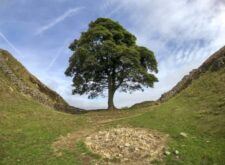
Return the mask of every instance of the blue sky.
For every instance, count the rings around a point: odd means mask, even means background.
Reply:
[[[125,93],[121,93],[117,92],[115,98],[115,104],[119,107],[129,106],[135,103],[148,100],[155,100],[163,93],[171,88],[186,74],[193,69],[197,67],[212,53],[224,45],[225,45],[225,0],[180,0],[176,1],[156,0],[73,0],[0,0],[0,47],[9,51],[26,66],[28,70],[36,76],[48,86],[56,91],[60,94],[71,104],[78,107],[90,109],[93,108],[106,108],[107,98],[98,98],[93,100],[89,100],[86,95],[81,96],[77,95],[71,95],[71,78],[65,77],[64,72],[68,64],[68,59],[71,54],[68,46],[72,40],[79,37],[81,32],[87,30],[89,22],[94,20],[99,17],[108,17],[120,22],[126,28],[136,36],[138,44],[145,46],[154,51],[159,64],[158,82],[153,89],[147,89],[143,92]]]

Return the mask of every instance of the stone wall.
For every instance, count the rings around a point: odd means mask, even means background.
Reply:
[[[169,91],[163,94],[158,101],[163,102],[169,99],[179,93],[186,88],[191,84],[193,80],[198,79],[201,75],[209,70],[214,71],[216,71],[223,67],[225,67],[225,46],[219,50],[211,56],[197,69],[192,70],[189,74],[189,75],[184,76],[182,80],[174,87]]]
[[[30,80],[25,80],[17,75],[13,69],[9,66],[9,59],[7,56],[11,57],[11,56],[7,51],[3,50],[0,49],[0,69],[3,73],[10,81],[12,85],[16,87],[18,91],[25,95],[30,97],[36,101],[44,105],[55,109],[61,111],[74,114],[73,113],[77,114],[78,113],[82,113],[87,112],[82,109],[77,108],[72,106],[69,106],[63,99],[63,98],[54,91],[50,89],[39,81],[39,80],[32,75],[24,68],[24,72],[27,72],[29,79]],[[30,85],[27,81],[35,85],[34,87]],[[12,60],[16,61],[12,56]],[[19,66],[12,66],[17,68]]]
[[[0,68],[3,73],[18,90],[22,93],[31,97],[35,100],[36,100],[41,103],[48,106],[53,107],[54,107],[54,105],[50,99],[46,96],[45,95],[38,92],[29,87],[23,80],[16,76],[16,75],[11,69],[8,65],[6,60],[3,56],[1,52],[0,53]]]

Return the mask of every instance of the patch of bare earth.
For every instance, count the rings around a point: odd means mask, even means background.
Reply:
[[[110,129],[96,132],[86,137],[85,142],[87,146],[92,152],[100,155],[106,160],[120,164],[138,164],[142,165],[146,164],[150,164],[150,162],[154,160],[158,160],[162,159],[164,151],[166,141],[166,137],[158,132],[145,129],[137,128],[112,128]]]
[[[86,130],[82,130],[71,133],[69,133],[65,136],[61,136],[52,144],[52,148],[54,152],[55,155],[58,156],[62,156],[62,152],[61,151],[65,149],[73,150],[77,141],[81,140],[84,136],[85,137],[92,132],[92,131],[85,129]]]

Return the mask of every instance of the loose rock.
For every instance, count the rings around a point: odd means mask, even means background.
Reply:
[[[178,152],[180,151],[176,150],[173,152],[177,155],[180,153]]]
[[[121,162],[140,161],[147,162],[161,158],[164,152],[165,144],[166,137],[160,134],[146,129],[132,128],[113,128],[108,130],[98,132],[91,135],[86,138],[85,142],[87,146],[91,151],[100,155],[104,158],[112,160],[115,159]]]
[[[187,137],[187,133],[183,132],[182,132],[179,134],[183,137]]]
[[[166,156],[167,155],[171,155],[171,152],[169,151],[165,151]]]

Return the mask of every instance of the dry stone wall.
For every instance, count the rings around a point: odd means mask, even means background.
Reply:
[[[7,62],[7,61],[3,56],[1,51],[0,53],[0,69],[6,76],[15,87],[22,93],[31,97],[35,100],[36,100],[41,103],[48,106],[53,107],[54,107],[54,103],[48,97],[41,93],[37,91],[36,91],[30,87],[29,86],[29,85],[16,75],[8,65]]]
[[[197,69],[195,69],[189,73],[189,75],[184,76],[182,80],[171,90],[163,94],[158,101],[162,102],[167,100],[179,93],[186,88],[191,84],[193,80],[197,79],[204,73],[209,70],[214,71],[216,71],[223,67],[225,67],[225,46],[219,50],[211,56]]]

